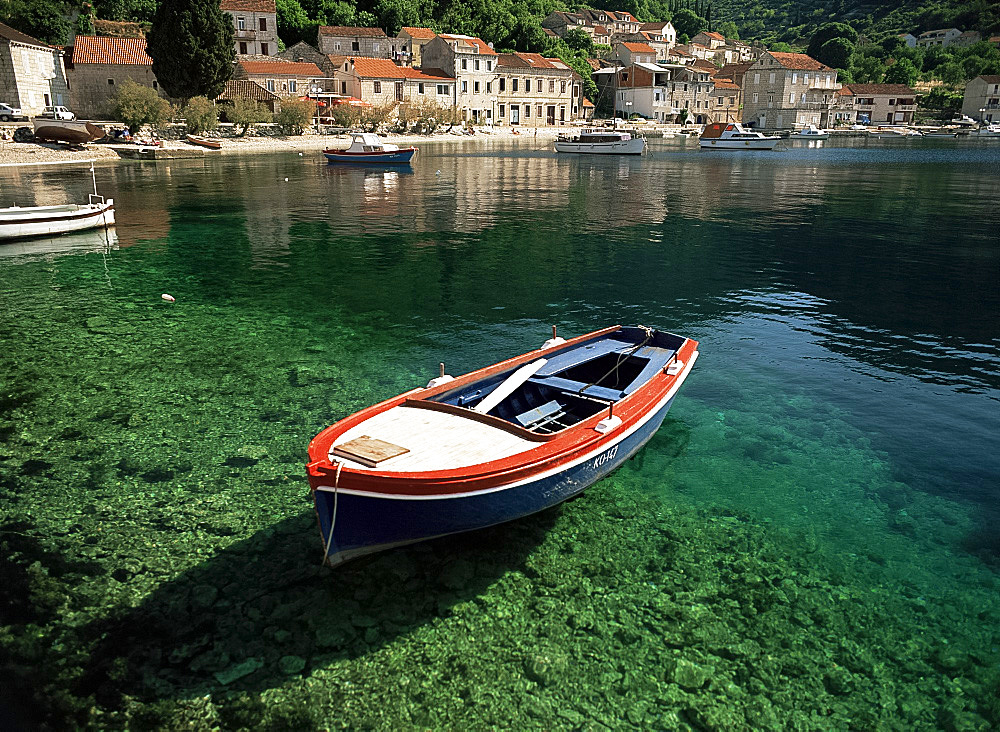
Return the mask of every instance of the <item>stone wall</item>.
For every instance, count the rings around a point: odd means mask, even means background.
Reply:
[[[87,64],[76,64],[69,72],[72,104],[71,108],[79,118],[109,118],[119,86],[128,78],[143,85],[157,88],[160,96],[165,96],[156,83],[151,66],[141,65]]]
[[[0,101],[20,107],[25,115],[32,116],[41,113],[46,105],[68,105],[69,95],[61,52],[49,49],[12,42],[0,43]]]

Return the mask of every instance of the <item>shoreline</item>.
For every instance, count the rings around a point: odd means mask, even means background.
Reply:
[[[134,159],[120,157],[114,149],[123,147],[138,148],[138,145],[126,143],[117,144],[93,143],[72,150],[59,143],[23,143],[0,139],[0,164],[20,165],[65,160],[94,158],[99,161],[113,161],[134,162]],[[302,135],[274,137],[256,136],[223,138],[222,155],[247,155],[281,152],[317,152],[330,147],[347,147],[350,139],[348,134],[330,135],[307,133]],[[511,128],[495,128],[489,132],[479,131],[472,135],[441,132],[429,135],[405,134],[386,134],[381,136],[386,142],[403,146],[437,143],[459,143],[504,140],[555,140],[558,135],[579,129],[566,127],[547,127],[519,130],[519,134],[513,134]],[[185,152],[177,158],[195,158],[216,153],[180,140],[166,140],[161,149],[167,152],[174,150]]]

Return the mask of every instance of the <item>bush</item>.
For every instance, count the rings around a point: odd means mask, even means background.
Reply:
[[[185,119],[188,133],[195,134],[215,129],[218,123],[218,110],[213,102],[202,96],[197,96],[190,99],[180,112]]]
[[[274,121],[282,130],[283,134],[290,134],[301,135],[306,127],[310,125],[315,112],[316,106],[313,101],[289,99],[282,101],[281,108],[274,116]]]
[[[336,104],[329,108],[326,115],[335,126],[346,128],[351,128],[355,127],[359,124],[361,117],[361,109],[353,105],[347,104]]]
[[[262,104],[253,100],[238,98],[225,108],[224,112],[229,122],[242,127],[239,136],[244,136],[251,125],[268,121],[271,116],[269,110]]]
[[[113,114],[115,119],[125,124],[133,135],[138,133],[142,126],[148,124],[156,127],[162,125],[170,120],[172,109],[168,101],[159,96],[155,90],[131,80],[126,80],[119,87],[114,103]]]
[[[397,106],[397,102],[393,101],[383,104],[364,108],[361,114],[360,123],[363,128],[369,132],[377,132],[381,126],[388,122]]]
[[[443,125],[453,125],[458,121],[459,115],[455,107],[444,107],[432,101],[426,100],[418,103],[402,105],[399,110],[397,118],[397,126],[400,132],[411,132],[417,134],[432,134]]]

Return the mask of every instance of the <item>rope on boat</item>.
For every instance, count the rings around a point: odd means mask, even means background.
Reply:
[[[327,564],[329,560],[329,554],[332,544],[332,539],[337,515],[339,492],[339,480],[341,471],[344,463],[338,460],[334,484],[334,504],[331,516],[331,524],[324,548],[324,556],[323,565]]]
[[[654,330],[650,327],[640,325],[636,327],[642,328],[646,334],[645,339],[629,351],[621,353],[613,368],[598,379],[581,388],[577,393],[582,395],[585,390],[600,383],[614,372],[617,382],[617,372],[623,362],[636,353],[650,341],[654,338]]]

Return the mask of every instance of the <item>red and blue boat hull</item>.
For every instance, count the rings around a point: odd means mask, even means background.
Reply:
[[[330,163],[375,164],[381,165],[392,164],[409,164],[418,148],[412,147],[396,151],[382,152],[356,152],[350,153],[346,151],[324,151],[324,155]]]

